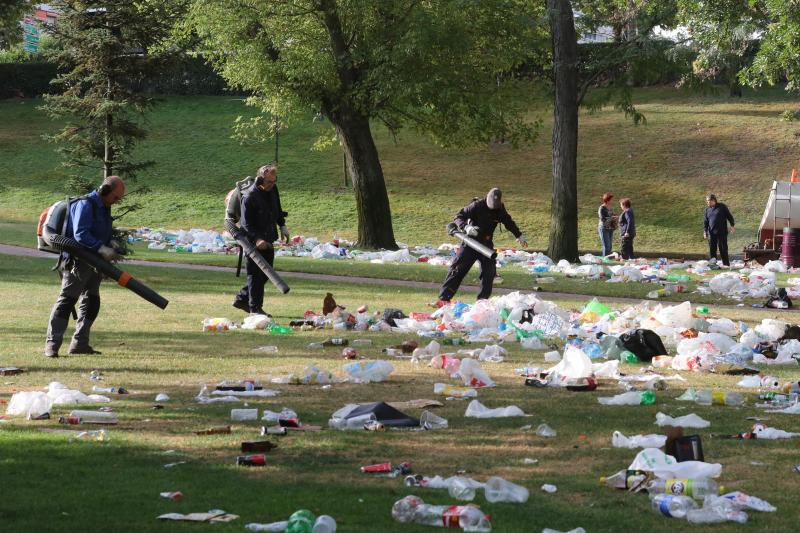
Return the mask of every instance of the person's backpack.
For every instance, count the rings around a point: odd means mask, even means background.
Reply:
[[[44,210],[40,215],[37,227],[37,250],[60,255],[61,251],[52,247],[48,241],[46,234],[53,235],[65,235],[69,218],[70,207],[76,202],[87,198],[88,194],[78,197],[68,197],[53,204]]]
[[[225,219],[233,222],[238,224],[241,217],[241,202],[243,191],[252,186],[256,179],[255,177],[249,176],[244,179],[237,182],[232,190],[227,193],[225,200]]]
[[[651,361],[654,356],[668,354],[659,335],[652,330],[644,329],[635,329],[622,334],[619,338],[625,349],[635,354],[641,361]]]

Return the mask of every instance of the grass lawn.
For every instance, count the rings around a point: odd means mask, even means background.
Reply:
[[[542,351],[530,352],[511,344],[506,363],[484,366],[499,386],[479,391],[479,399],[489,407],[516,404],[533,417],[490,420],[465,419],[466,402],[448,402],[436,412],[450,421],[450,429],[430,432],[319,432],[281,437],[265,468],[249,469],[233,466],[240,441],[258,438],[258,423],[233,423],[233,434],[199,437],[192,431],[229,422],[230,404],[202,406],[193,401],[201,385],[228,379],[256,378],[264,381],[315,364],[339,372],[342,362],[338,349],[310,352],[304,346],[332,335],[330,331],[300,332],[285,337],[245,331],[214,334],[200,332],[202,318],[214,316],[242,317],[228,305],[240,282],[229,274],[133,267],[131,272],[171,301],[164,312],[110,283],[103,284],[103,309],[93,331],[93,345],[105,354],[44,359],[41,354],[48,313],[58,291],[50,260],[0,256],[0,293],[4,304],[0,319],[0,364],[24,367],[26,373],[0,380],[0,398],[7,400],[15,390],[35,390],[55,380],[88,393],[94,383],[87,378],[94,368],[104,372],[100,386],[124,386],[132,392],[111,402],[121,424],[109,428],[110,442],[70,442],[67,434],[41,431],[50,428],[65,429],[54,421],[11,420],[0,424],[0,461],[7,490],[0,502],[2,531],[167,531],[197,530],[212,526],[158,523],[154,517],[165,512],[192,512],[220,508],[242,517],[230,524],[216,524],[213,531],[241,531],[244,523],[282,520],[300,507],[335,516],[341,531],[433,531],[427,527],[394,523],[389,512],[394,501],[412,492],[435,504],[456,503],[443,491],[405,488],[400,479],[369,478],[357,470],[360,465],[386,461],[411,461],[417,474],[450,476],[461,470],[480,480],[496,474],[530,488],[528,504],[489,504],[480,492],[475,502],[493,517],[494,532],[531,532],[547,527],[564,530],[582,525],[588,531],[674,531],[688,526],[650,512],[647,497],[599,487],[598,478],[628,466],[636,451],[610,448],[612,430],[628,434],[653,432],[656,411],[679,416],[693,411],[712,422],[711,430],[700,430],[707,461],[723,463],[722,483],[731,490],[742,490],[765,499],[778,507],[776,514],[751,513],[751,526],[765,531],[793,531],[800,515],[796,502],[798,442],[714,440],[707,433],[735,433],[749,429],[748,417],[762,414],[754,407],[703,407],[674,401],[686,386],[733,388],[738,377],[684,374],[688,381],[658,393],[656,406],[604,407],[595,398],[620,392],[616,385],[606,384],[596,394],[526,388],[513,370],[527,364],[545,366]],[[247,402],[252,407],[296,410],[304,423],[325,425],[331,413],[348,402],[397,401],[432,397],[433,382],[449,380],[439,371],[394,360],[395,371],[388,382],[367,385],[301,386],[275,385],[280,397]],[[399,288],[343,284],[332,287],[297,279],[285,298],[268,291],[267,308],[283,323],[321,305],[325,292],[331,290],[339,303],[352,307],[366,303],[375,311],[389,306],[421,312],[430,292]],[[407,338],[401,335],[344,333],[347,338],[371,338],[374,345],[360,351],[369,358],[379,357],[379,349]],[[725,310],[726,316],[752,324],[766,317],[787,316],[771,311],[737,308]],[[771,425],[789,431],[800,431],[800,421],[790,415],[769,415]],[[556,438],[544,439],[519,427],[546,422],[559,432]],[[799,379],[796,367],[769,370],[784,379]],[[163,410],[151,409],[159,391],[171,395]],[[159,498],[159,491],[183,491],[180,503]],[[260,345],[277,345],[279,353],[267,355],[252,350]],[[551,495],[538,490],[543,483],[557,484],[558,493]],[[713,531],[740,531],[740,526],[718,525]],[[63,405],[52,410],[56,418],[72,409]],[[183,460],[189,462],[167,470],[161,465]],[[583,302],[563,300],[562,305],[577,309]],[[526,456],[540,460],[535,466],[522,464]],[[622,371],[635,372],[638,367],[628,365]]]
[[[704,252],[706,244],[701,238],[703,194],[712,191],[731,207],[739,230],[729,243],[734,252],[753,239],[773,179],[786,179],[796,162],[800,126],[778,120],[780,112],[797,104],[780,89],[765,90],[734,100],[721,96],[693,96],[667,87],[636,90],[635,101],[648,120],[645,126],[634,127],[619,112],[609,109],[593,114],[582,113],[579,146],[579,208],[581,249],[598,249],[596,210],[603,191],[632,198],[638,222],[637,251]],[[374,132],[387,182],[397,240],[411,244],[446,242],[444,228],[459,208],[494,184],[503,188],[508,209],[519,223],[533,248],[546,247],[551,185],[551,112],[549,106],[533,103],[530,118],[543,118],[544,128],[535,144],[518,150],[503,146],[451,150],[439,148],[410,130],[395,138],[379,126]],[[157,160],[157,165],[140,176],[152,192],[139,198],[145,208],[123,219],[126,225],[177,228],[201,227],[221,229],[223,199],[233,182],[275,157],[273,144],[241,145],[230,138],[235,117],[252,113],[237,97],[169,97],[148,116],[149,139],[136,150],[137,158]],[[337,147],[321,151],[310,150],[322,127],[310,119],[282,133],[280,140],[280,186],[291,232],[309,236],[354,238],[356,230],[353,191],[343,186],[341,150]],[[0,102],[0,225],[0,241],[8,242],[8,222],[33,222],[44,207],[62,196],[67,172],[59,166],[58,155],[40,137],[58,127],[37,109],[38,100],[9,100]],[[497,246],[512,246],[513,238],[506,231],[497,238]]]

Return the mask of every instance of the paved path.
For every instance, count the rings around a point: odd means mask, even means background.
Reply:
[[[290,272],[278,271],[279,276],[288,279],[299,279],[321,281],[332,283],[352,283],[381,286],[392,286],[431,290],[433,300],[438,293],[439,283],[364,277],[357,277],[312,273]],[[235,268],[218,266],[130,259],[124,263],[132,265],[165,268],[172,268],[189,270],[212,271],[235,272]],[[34,249],[19,246],[0,244],[0,254],[30,257],[41,257],[53,259],[55,255]],[[542,299],[556,299],[587,300],[592,298],[596,295],[549,292],[537,292]],[[643,298],[630,298],[603,296],[603,300],[608,302],[631,303],[639,303]],[[474,293],[479,292],[479,287],[472,285],[462,285],[459,291]],[[496,286],[493,291],[496,294],[506,294],[519,290]],[[735,304],[725,306],[735,308]]]

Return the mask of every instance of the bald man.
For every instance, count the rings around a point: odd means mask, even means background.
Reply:
[[[90,266],[65,253],[65,259],[59,263],[62,279],[60,294],[51,312],[47,333],[44,355],[48,357],[57,357],[62,343],[72,309],[78,304],[76,327],[69,349],[69,354],[100,354],[89,345],[90,330],[99,313],[100,305],[99,287],[103,276]],[[70,205],[66,227],[65,236],[72,238],[85,247],[99,254],[107,261],[116,261],[122,257],[111,245],[112,229],[111,206],[121,200],[125,194],[125,186],[123,180],[117,176],[108,176],[98,189],[74,201]]]

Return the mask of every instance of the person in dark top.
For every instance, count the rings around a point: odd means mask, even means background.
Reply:
[[[613,233],[617,225],[617,218],[614,214],[610,206],[613,198],[613,194],[607,192],[603,194],[601,207],[598,208],[598,233],[600,237],[602,246],[601,255],[605,257],[612,253]]]
[[[718,202],[715,194],[709,194],[706,198],[706,202],[707,206],[704,211],[704,239],[709,239],[709,252],[710,258],[716,260],[718,247],[723,265],[730,266],[727,238],[728,234],[728,221],[730,224],[730,233],[735,233],[735,224],[734,219],[727,206],[723,203]]]
[[[634,259],[633,240],[636,235],[636,230],[634,214],[629,198],[624,198],[619,201],[623,213],[619,216],[620,246],[620,255],[623,260]]]
[[[462,231],[488,247],[493,248],[493,234],[498,224],[502,224],[511,232],[522,247],[527,247],[527,242],[516,224],[506,210],[502,200],[502,192],[497,188],[492,188],[484,198],[477,199],[460,210],[454,218],[454,223]],[[480,284],[481,288],[477,299],[488,299],[491,295],[496,269],[495,260],[485,257],[463,243],[458,249],[456,255],[440,290],[437,308],[446,305],[453,298],[464,278],[476,261],[480,262]]]
[[[241,203],[241,212],[240,225],[247,237],[255,246],[264,259],[272,266],[274,261],[274,251],[273,242],[278,240],[278,227],[280,227],[282,239],[288,243],[289,233],[285,225],[285,214],[282,210],[279,197],[275,188],[277,180],[277,167],[273,165],[266,165],[260,168],[253,185],[243,191]],[[249,257],[246,264],[247,284],[238,293],[233,304],[234,307],[257,314],[267,314],[263,308],[264,286],[268,278]]]
[[[103,276],[87,263],[66,254],[64,262],[59,264],[61,279],[61,290],[50,316],[46,337],[44,355],[48,357],[57,357],[73,308],[78,304],[76,326],[69,349],[69,354],[101,354],[90,346],[90,330],[100,311],[100,294],[99,289]],[[112,245],[112,227],[111,206],[121,200],[125,194],[125,186],[123,180],[117,176],[108,176],[97,190],[72,203],[69,207],[65,236],[72,238],[84,247],[97,253],[109,262],[117,261],[122,257]]]

